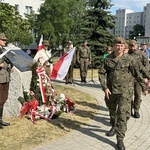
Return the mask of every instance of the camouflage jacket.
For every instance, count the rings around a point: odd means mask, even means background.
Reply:
[[[129,55],[131,55],[136,61],[136,62],[139,66],[140,71],[144,78],[146,78],[150,79],[150,68],[148,60],[146,54],[141,51],[137,49],[138,50],[132,51],[129,50]]]
[[[108,88],[113,94],[129,94],[129,90],[132,89],[133,89],[133,79],[136,78],[136,79],[140,84],[142,86],[142,90],[145,91],[146,89],[145,83],[140,72],[139,73],[139,68],[135,61],[134,61],[133,57],[128,54],[124,54],[123,56],[119,57],[115,57],[114,52],[107,56],[103,63],[98,72],[99,76],[99,80],[104,91]]]
[[[91,51],[89,47],[79,47],[78,51],[77,52],[77,61],[80,62],[80,59],[84,58],[82,59],[89,59],[87,60],[91,61]]]

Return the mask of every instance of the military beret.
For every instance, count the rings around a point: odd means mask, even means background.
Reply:
[[[121,37],[118,37],[114,39],[113,43],[115,44],[116,43],[121,44],[125,44],[126,43],[125,39]]]
[[[136,40],[130,40],[129,43],[130,46],[135,46],[137,44]]]
[[[0,40],[7,40],[7,39],[4,33],[0,33]]]
[[[49,41],[47,40],[43,40],[42,44],[46,46],[49,46]]]

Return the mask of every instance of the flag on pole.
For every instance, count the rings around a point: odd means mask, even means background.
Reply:
[[[43,48],[42,45],[43,39],[43,35],[41,35],[40,41],[38,46],[37,51],[39,51]]]
[[[59,60],[53,67],[52,73],[51,75],[51,79],[62,80],[64,79],[67,73],[73,57],[75,50],[75,48],[72,48],[72,49],[63,55]]]

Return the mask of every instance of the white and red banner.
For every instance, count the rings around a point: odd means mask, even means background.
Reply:
[[[37,75],[38,73],[39,81],[39,85],[41,93],[42,98],[42,102],[45,103],[46,103],[47,99],[46,94],[46,90],[44,84],[45,77],[47,80],[50,80],[48,76],[46,75],[45,70],[43,67],[38,67],[36,70]]]
[[[59,60],[53,67],[52,73],[51,75],[51,79],[62,80],[64,79],[67,73],[71,63],[75,50],[75,48],[72,48],[72,49],[63,55]]]
[[[37,51],[39,51],[43,48],[42,45],[43,39],[43,35],[41,35],[40,41],[38,46]]]

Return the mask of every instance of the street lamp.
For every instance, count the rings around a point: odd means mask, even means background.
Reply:
[[[139,48],[140,46],[140,39],[141,33],[137,34],[139,35]]]

